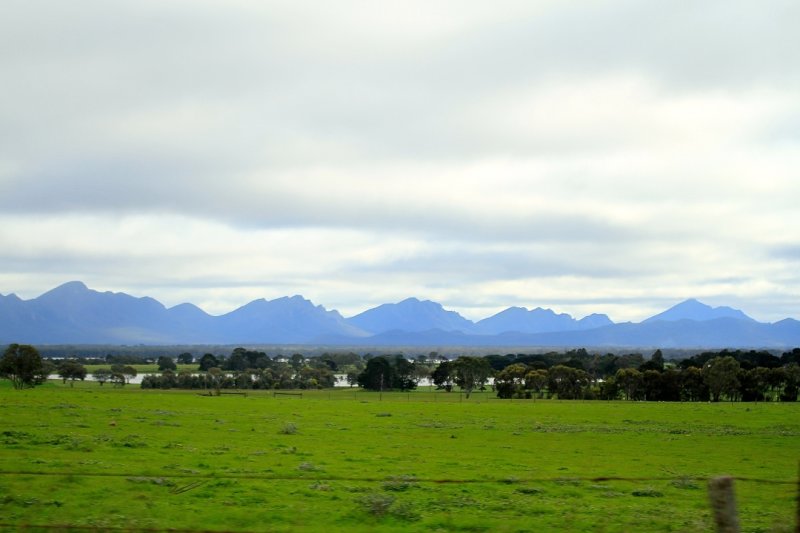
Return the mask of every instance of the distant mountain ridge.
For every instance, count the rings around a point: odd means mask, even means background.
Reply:
[[[538,307],[532,310],[520,307],[511,307],[493,316],[477,322],[475,326],[475,331],[484,334],[494,335],[507,332],[532,333],[539,333],[557,331],[573,331],[594,328],[614,324],[606,314],[593,314],[578,320],[565,313],[557,314],[551,310]]]
[[[410,332],[419,332],[434,329],[441,329],[445,331],[457,331],[468,332],[474,330],[474,324],[456,312],[445,310],[441,304],[427,300],[421,301],[416,298],[409,298],[398,303],[384,304],[356,315],[348,319],[349,323],[371,334],[375,334],[393,330],[398,330]]]
[[[355,337],[367,336],[365,332],[350,324],[336,311],[328,311],[322,306],[318,306],[298,295],[291,297],[284,297],[269,301],[262,299],[256,300],[216,319],[219,323],[218,334],[221,339],[239,339],[235,342],[259,343],[263,341],[265,336],[273,343],[303,343],[323,334],[337,334]]]
[[[643,323],[662,321],[691,320],[698,321],[703,321],[712,320],[720,318],[731,318],[750,321],[755,321],[740,310],[725,306],[717,307],[712,307],[702,303],[695,299],[688,299],[674,306],[663,312],[644,320]]]
[[[66,283],[30,300],[23,300],[13,294],[0,297],[0,343],[19,342],[38,344],[294,344],[453,346],[559,346],[701,347],[719,348],[800,346],[800,322],[789,318],[773,324],[759,323],[739,310],[728,307],[711,307],[692,298],[638,323],[615,324],[606,314],[594,314],[578,319],[543,308],[511,307],[475,323],[433,301],[409,298],[397,303],[383,304],[349,318],[299,296],[254,300],[226,314],[213,316],[189,302],[168,308],[153,298],[92,290],[78,280]]]
[[[24,301],[14,296],[0,297],[0,341],[50,344],[63,343],[113,344],[250,343],[266,341],[283,344],[304,343],[317,336],[325,334],[338,334],[356,337],[367,335],[346,322],[337,311],[328,311],[298,296],[280,298],[270,301],[258,299],[222,316],[212,316],[192,304],[185,303],[168,309],[150,297],[136,298],[123,293],[93,291],[80,282],[68,282],[32,300]]]

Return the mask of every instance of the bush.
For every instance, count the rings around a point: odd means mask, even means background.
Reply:
[[[367,513],[377,517],[381,517],[387,514],[395,499],[393,496],[376,493],[361,496],[357,501]]]
[[[357,501],[365,512],[379,518],[389,515],[397,519],[407,521],[414,521],[419,519],[420,517],[409,502],[397,502],[394,496],[377,493],[371,493],[358,498]]]
[[[295,424],[290,422],[284,424],[279,433],[282,434],[287,435],[291,435],[297,433],[297,428]]]

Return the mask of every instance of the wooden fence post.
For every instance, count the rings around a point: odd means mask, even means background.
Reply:
[[[797,493],[796,517],[795,533],[800,533],[800,462],[798,462],[798,470]]]
[[[733,487],[733,478],[728,476],[721,477],[713,478],[709,483],[709,495],[714,515],[715,531],[718,533],[740,533]]]

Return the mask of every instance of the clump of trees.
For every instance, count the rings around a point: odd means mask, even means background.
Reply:
[[[0,377],[9,379],[12,383],[15,389],[31,388],[44,382],[47,378],[49,369],[36,348],[30,345],[10,344],[4,352],[0,362]]]
[[[161,375],[148,375],[143,378],[141,387],[145,389],[168,389],[172,388],[217,390],[227,389],[313,389],[334,387],[335,377],[328,363],[320,358],[305,359],[302,355],[296,354],[286,361],[281,357],[271,358],[264,352],[245,349],[240,347],[233,350],[229,357],[224,357],[206,353],[199,360],[199,373],[183,370],[176,372],[176,368],[165,364]]]
[[[157,361],[158,370],[162,372],[168,370],[174,371],[177,370],[177,366],[174,360],[170,357],[164,356],[160,356]]]
[[[414,369],[415,364],[399,355],[389,358],[382,356],[369,358],[363,371],[357,375],[356,381],[359,386],[367,390],[378,391],[397,389],[404,391],[415,389],[417,385]]]
[[[74,381],[78,379],[82,381],[87,377],[87,371],[84,365],[74,360],[63,360],[58,366],[57,372],[65,384],[69,379],[71,387],[74,386]]]
[[[584,370],[564,365],[556,365],[547,370],[530,367],[522,363],[515,363],[505,368],[498,373],[495,379],[495,388],[499,398],[522,398],[543,397],[546,391],[551,395],[563,399],[583,399],[595,397],[589,388],[591,382],[588,373]]]
[[[736,351],[704,352],[676,362],[667,362],[659,349],[647,361],[639,354],[616,355],[612,354],[593,355],[580,350],[563,354],[548,354],[532,356],[492,356],[488,358],[496,366],[503,367],[496,373],[494,386],[499,398],[556,397],[562,399],[619,399],[649,401],[797,401],[800,390],[800,349],[795,349],[779,357],[766,351]]]
[[[101,368],[96,370],[92,373],[92,378],[102,386],[107,382],[111,383],[116,387],[121,387],[131,382],[138,374],[137,370],[132,365],[113,364],[110,369]]]
[[[430,373],[431,380],[438,389],[444,389],[448,392],[452,390],[453,385],[457,385],[466,394],[467,399],[474,390],[485,390],[485,386],[494,373],[491,365],[487,358],[465,356],[461,356],[452,361],[441,361]]]

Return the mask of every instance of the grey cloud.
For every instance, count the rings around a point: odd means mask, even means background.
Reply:
[[[794,2],[775,2],[772,8],[745,2],[717,2],[657,8],[636,2],[542,8],[514,2],[503,4],[487,22],[472,22],[442,41],[415,43],[414,38],[390,33],[384,38],[358,35],[312,15],[271,5],[266,10],[220,8],[204,2],[189,9],[169,8],[160,3],[107,4],[102,2],[41,3],[15,4],[3,28],[5,55],[0,57],[9,81],[4,90],[26,114],[12,122],[18,134],[32,122],[40,135],[48,127],[72,129],[68,122],[90,119],[113,120],[115,115],[175,106],[189,100],[233,103],[231,131],[252,151],[282,133],[351,140],[373,157],[410,156],[460,156],[487,148],[487,136],[464,126],[458,119],[500,89],[532,83],[571,73],[584,77],[607,72],[642,72],[687,86],[707,78],[730,89],[728,83],[769,83],[788,78],[798,81],[789,53],[800,46],[792,21],[798,9]],[[30,26],[38,27],[33,41]]]
[[[800,261],[800,245],[790,245],[786,246],[780,246],[772,248],[769,254],[774,258],[793,261]]]
[[[136,158],[132,153],[113,158],[92,158],[42,162],[35,172],[0,181],[0,205],[6,213],[40,213],[46,215],[97,211],[119,215],[145,213],[179,212],[198,218],[212,218],[243,229],[301,227],[357,228],[371,231],[413,235],[427,239],[471,240],[475,242],[553,243],[561,241],[576,243],[607,243],[614,246],[627,244],[643,247],[654,241],[691,237],[674,223],[645,226],[622,222],[603,215],[604,208],[591,212],[564,203],[569,198],[550,198],[552,205],[539,206],[536,193],[530,196],[532,207],[491,202],[481,206],[459,198],[460,184],[453,180],[452,193],[420,194],[411,191],[401,198],[386,193],[378,180],[367,190],[335,173],[331,179],[345,181],[326,183],[323,190],[315,190],[322,182],[309,180],[308,185],[292,189],[277,181],[273,184],[268,173],[260,181],[236,176],[230,177],[225,171],[244,172],[244,168],[226,167],[226,162],[211,156],[208,164],[165,153],[154,157]],[[297,179],[304,180],[302,172],[297,172]],[[603,207],[603,200],[598,199],[597,207]]]
[[[87,167],[62,168],[58,176],[33,177],[5,184],[0,204],[6,212],[39,213],[99,211],[119,214],[176,211],[202,218],[215,218],[235,226],[254,227],[317,227],[368,228],[372,231],[417,235],[432,239],[449,238],[499,242],[640,242],[654,233],[616,223],[597,215],[538,208],[527,211],[515,207],[505,210],[500,206],[484,212],[467,204],[450,202],[447,197],[421,199],[416,206],[392,199],[359,194],[355,189],[348,192],[347,198],[332,202],[324,195],[300,196],[278,188],[254,192],[246,187],[237,187],[236,182],[217,178],[204,171],[195,176],[179,165],[171,175],[172,161],[116,161],[87,161]]]
[[[126,270],[132,265],[129,257],[110,257],[106,254],[76,254],[72,256],[60,253],[44,254],[33,256],[21,256],[6,253],[0,256],[5,274],[15,273],[20,274],[33,273],[58,274],[64,282],[75,277],[83,277],[90,276],[96,273],[111,270]]]
[[[502,281],[535,278],[539,279],[563,276],[590,276],[598,279],[602,278],[637,277],[645,274],[648,270],[644,265],[613,260],[597,259],[596,254],[601,253],[601,245],[591,251],[576,252],[567,244],[563,243],[548,247],[533,248],[524,247],[508,250],[499,249],[476,250],[470,243],[460,247],[448,246],[379,264],[354,267],[351,271],[388,278],[399,275],[416,277],[428,280],[431,287],[456,286],[463,283]]]
[[[800,45],[800,39],[792,22],[800,13],[797,3],[789,0],[773,2],[769,6],[743,1],[716,1],[712,2],[656,5],[627,1],[576,5],[558,3],[549,11],[514,17],[498,27],[487,26],[480,29],[471,40],[465,39],[476,54],[455,53],[455,58],[472,59],[472,64],[490,65],[488,72],[476,70],[491,80],[514,74],[538,77],[573,72],[583,74],[611,71],[645,71],[666,83],[681,87],[747,84],[762,81],[798,81],[799,70],[790,68],[792,51]]]
[[[734,108],[751,104],[741,94],[754,87],[783,97],[797,94],[800,4],[790,0],[650,4],[631,0],[597,3],[503,1],[489,5],[454,3],[413,5],[424,25],[390,12],[384,3],[184,2],[76,0],[72,2],[7,0],[0,7],[0,209],[7,214],[48,216],[99,212],[108,218],[169,213],[220,221],[238,230],[286,228],[353,228],[381,236],[406,236],[441,249],[401,261],[377,260],[371,276],[408,272],[446,283],[448,274],[465,281],[571,274],[601,278],[629,276],[643,285],[658,286],[660,277],[642,278],[642,272],[666,272],[663,257],[688,241],[716,243],[738,224],[756,227],[759,221],[750,215],[775,209],[760,200],[719,191],[712,179],[701,189],[709,198],[700,203],[668,186],[680,177],[688,184],[725,171],[714,161],[690,161],[695,154],[662,153],[647,119],[626,121],[625,99],[611,103],[589,89],[576,95],[608,113],[586,127],[558,115],[571,104],[556,97],[546,103],[556,128],[525,129],[536,116],[526,116],[515,99],[538,98],[541,87],[581,87],[617,78],[640,80],[651,99],[677,100],[724,94]],[[520,160],[560,158],[513,195],[504,188],[503,176],[481,175],[482,181],[496,180],[496,190],[476,188],[463,195],[463,175],[484,159]],[[106,271],[130,272],[130,259],[90,254],[83,260],[63,251],[48,257],[3,257],[4,267],[15,270],[96,272],[90,262],[104,262]],[[791,147],[796,105],[775,110],[779,118],[756,120],[758,142]],[[587,193],[581,206],[570,204],[583,180],[604,184],[595,206]],[[749,214],[730,224],[707,219],[722,202]],[[800,254],[794,245],[775,248],[763,261],[795,263]],[[648,164],[648,169],[629,171],[628,158],[632,145]],[[664,218],[655,225],[647,215],[613,216],[656,207]],[[632,184],[632,177],[665,191],[663,199]],[[609,164],[583,154],[621,154]],[[792,197],[777,180],[773,197]],[[429,187],[413,173],[423,172],[440,187]],[[538,192],[536,180],[561,185]],[[484,251],[471,249],[500,244],[510,245]],[[786,159],[767,163],[786,169]],[[693,117],[669,116],[679,124]],[[217,286],[238,282],[232,275]],[[787,220],[787,241],[795,226]]]
[[[607,72],[641,72],[693,81],[720,74],[719,84],[729,84],[728,71],[746,78],[747,84],[798,75],[784,55],[800,46],[791,21],[795,3],[776,2],[773,9],[742,2],[719,2],[663,8],[632,2],[566,7],[563,3],[546,8],[510,1],[485,22],[475,19],[443,40],[417,41],[412,37],[390,32],[381,40],[379,29],[366,36],[335,25],[351,21],[345,14],[329,21],[270,3],[265,10],[194,2],[189,10],[146,2],[110,4],[99,2],[29,2],[7,6],[0,57],[7,79],[5,104],[0,104],[4,142],[0,154],[27,167],[43,159],[120,158],[120,166],[107,168],[109,175],[128,175],[131,160],[154,167],[167,166],[157,178],[214,175],[224,180],[238,168],[305,166],[311,161],[340,163],[343,159],[462,158],[492,153],[551,152],[576,141],[540,138],[521,141],[480,126],[479,120],[468,120],[476,108],[508,87],[518,87],[570,73],[584,77]],[[226,108],[228,114],[206,132],[162,146],[164,133],[153,129],[129,138],[114,130],[117,120],[166,111],[194,101],[198,115],[217,105]],[[178,169],[162,151],[185,157]],[[59,179],[33,173],[23,174],[24,179]],[[608,139],[596,138],[595,142],[607,147]],[[311,139],[313,150],[302,149]]]

